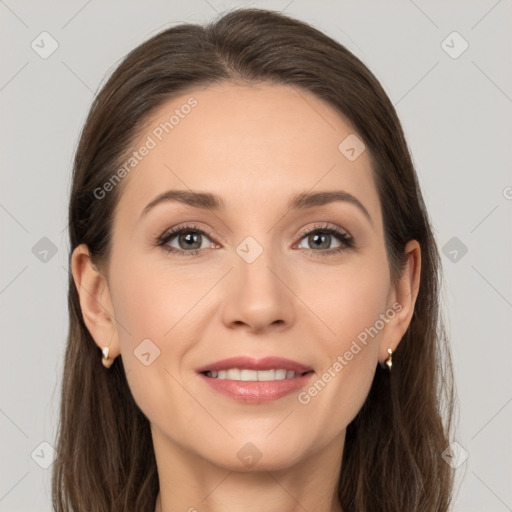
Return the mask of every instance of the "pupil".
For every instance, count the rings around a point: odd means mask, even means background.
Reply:
[[[314,245],[317,247],[326,248],[328,248],[329,244],[326,240],[329,240],[330,235],[326,235],[324,234],[322,235],[316,234],[311,236],[310,237],[310,244],[312,240]],[[320,241],[320,243],[316,242]]]
[[[198,242],[197,241],[200,236],[200,234],[196,233],[192,234],[188,234],[180,236],[180,242],[185,241],[187,246],[185,247],[197,249],[195,248],[200,248],[201,244],[200,241],[197,247],[196,246],[192,247],[192,245],[188,242],[192,242],[192,244],[197,244]]]

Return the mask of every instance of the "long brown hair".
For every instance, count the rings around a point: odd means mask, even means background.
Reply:
[[[356,418],[348,425],[338,492],[343,511],[448,511],[453,492],[453,471],[441,456],[449,443],[453,426],[454,394],[451,356],[440,311],[441,262],[408,147],[396,111],[377,79],[360,60],[339,43],[309,25],[275,12],[257,9],[242,9],[229,12],[206,26],[183,24],[164,30],[130,52],[112,74],[94,100],[76,149],[69,209],[70,252],[81,243],[86,244],[97,264],[109,258],[114,210],[122,190],[122,183],[99,200],[94,192],[115,174],[144,122],[164,101],[200,86],[224,82],[285,84],[311,92],[324,100],[350,123],[367,147],[382,209],[386,246],[392,279],[395,284],[404,265],[404,246],[413,238],[421,244],[421,280],[414,313],[408,329],[394,353],[392,373],[377,367],[371,390]],[[153,512],[159,485],[149,423],[132,398],[120,356],[107,372],[100,363],[100,352],[85,325],[73,279],[70,274],[68,300],[70,323],[66,350],[56,459],[53,469],[52,497],[56,512]]]

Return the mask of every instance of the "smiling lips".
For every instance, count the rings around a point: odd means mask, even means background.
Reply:
[[[297,374],[292,370],[281,369],[259,370],[255,370],[234,368],[227,369],[229,370],[209,371],[206,373],[207,377],[222,379],[234,380],[247,382],[283,380],[289,378],[295,378]]]
[[[210,364],[196,370],[212,389],[237,401],[252,404],[272,401],[287,395],[303,387],[313,374],[312,368],[291,360],[277,357],[269,357],[262,359],[256,359],[242,356],[227,359]]]

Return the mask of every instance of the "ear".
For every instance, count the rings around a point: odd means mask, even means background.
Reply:
[[[94,341],[100,348],[109,347],[109,358],[116,358],[120,353],[119,340],[108,283],[106,279],[92,261],[88,248],[85,244],[81,244],[73,251],[71,259],[71,268],[74,281],[78,292],[80,305],[84,321]]]
[[[385,333],[381,338],[379,346],[379,361],[383,363],[389,356],[387,351],[389,347],[394,352],[410,324],[414,311],[415,302],[419,291],[421,271],[421,249],[419,243],[415,240],[410,240],[406,245],[404,250],[407,256],[406,265],[400,278],[390,295],[391,299],[389,305],[396,313],[386,326]]]

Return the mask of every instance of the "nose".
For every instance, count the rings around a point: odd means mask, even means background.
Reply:
[[[275,331],[282,331],[290,328],[295,319],[296,309],[294,302],[293,285],[293,278],[291,274],[277,257],[271,257],[270,250],[265,249],[254,261],[249,262],[237,254],[234,260],[234,268],[223,282],[225,299],[222,312],[222,318],[225,325],[229,328],[244,329],[251,332],[258,333],[270,330]]]

